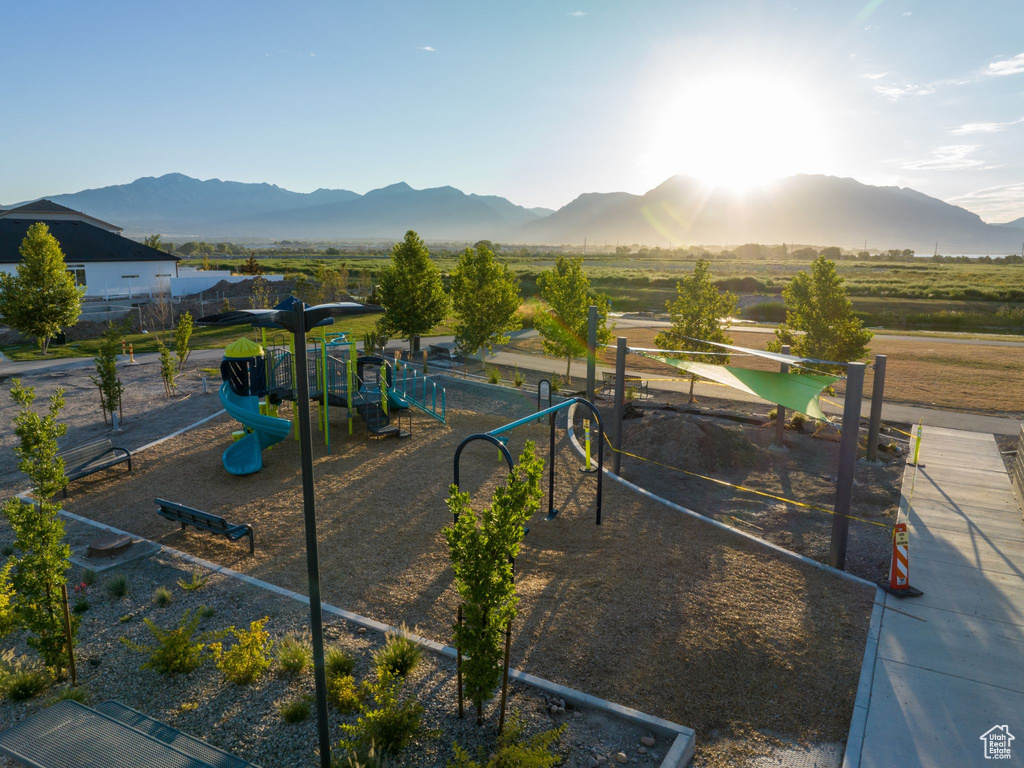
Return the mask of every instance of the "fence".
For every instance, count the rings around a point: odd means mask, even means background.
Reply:
[[[1016,453],[1010,471],[1011,484],[1019,505],[1024,511],[1024,426],[1022,426],[1018,440]]]

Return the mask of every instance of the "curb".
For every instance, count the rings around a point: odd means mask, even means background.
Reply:
[[[870,618],[869,626],[852,716],[841,768],[859,768],[866,727],[881,629],[886,594],[877,584],[875,602]]]

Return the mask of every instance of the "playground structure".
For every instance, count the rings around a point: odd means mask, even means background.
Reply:
[[[330,454],[330,407],[346,408],[349,435],[354,434],[354,416],[362,417],[368,436],[405,438],[411,436],[410,408],[415,408],[442,423],[446,421],[446,391],[419,371],[398,359],[390,360],[374,355],[359,355],[355,342],[343,331],[328,332],[326,326],[334,321],[330,317],[308,336],[312,346],[305,349],[305,368],[309,389],[309,400],[319,404],[318,424]],[[285,439],[292,431],[292,422],[276,414],[281,401],[299,401],[297,367],[301,358],[296,352],[294,338],[290,333],[285,343],[267,343],[268,330],[279,326],[254,320],[252,325],[260,327],[262,345],[247,339],[240,339],[227,348],[221,366],[222,380],[220,398],[225,410],[244,427],[234,434],[235,441],[223,454],[223,465],[230,474],[247,475],[262,470],[262,451]],[[294,439],[300,439],[297,424]],[[403,428],[403,414],[409,420]]]

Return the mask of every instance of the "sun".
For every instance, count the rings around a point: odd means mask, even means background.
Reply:
[[[741,191],[794,173],[819,171],[824,160],[827,136],[818,112],[808,95],[795,85],[782,78],[750,73],[743,73],[697,79],[681,83],[678,91],[658,110],[651,150],[646,155],[648,162],[661,170],[695,177],[709,184]]]

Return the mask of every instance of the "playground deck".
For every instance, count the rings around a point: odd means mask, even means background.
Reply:
[[[702,765],[714,765],[723,755],[751,750],[744,728],[813,739],[842,740],[848,729],[873,592],[767,551],[748,541],[679,514],[613,483],[605,483],[604,525],[594,526],[594,475],[584,475],[560,432],[555,499],[562,512],[550,523],[535,518],[517,566],[522,611],[513,632],[512,661],[517,667],[696,728]],[[338,439],[330,456],[314,441],[324,600],[388,623],[405,622],[437,640],[448,640],[457,605],[442,530],[450,519],[444,505],[455,447],[464,436],[506,424],[515,414],[494,416],[449,410],[449,426],[420,417],[415,440],[387,447],[360,437]],[[291,589],[304,592],[306,581],[297,444],[290,438],[267,451],[264,471],[246,478],[227,477],[219,465],[229,423],[220,419],[141,454],[136,475],[129,479],[107,476],[87,481],[66,505],[69,510],[140,534]],[[253,522],[258,542],[255,558],[208,537],[180,532],[151,513],[154,495]],[[477,442],[462,456],[462,486],[481,504],[506,472],[493,447]],[[539,455],[547,456],[546,424],[515,431],[509,447],[516,456],[527,438],[537,440]]]

